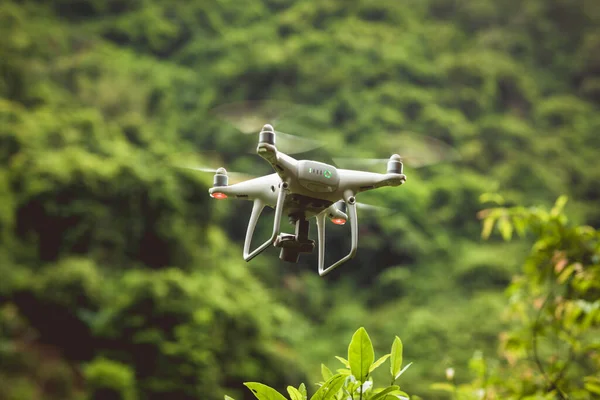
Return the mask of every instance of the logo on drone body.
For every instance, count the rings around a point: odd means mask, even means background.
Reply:
[[[308,169],[309,173],[319,175],[321,175],[328,179],[329,179],[332,177],[332,173],[330,170],[326,170],[314,169],[312,167]]]

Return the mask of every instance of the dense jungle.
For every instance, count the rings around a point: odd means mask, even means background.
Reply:
[[[177,1],[155,0],[5,0],[0,3],[0,400],[138,399],[281,399],[275,395],[250,391],[243,383],[260,382],[295,400],[308,398],[343,365],[335,356],[348,357],[348,344],[362,326],[373,342],[376,359],[387,354],[395,337],[401,338],[405,370],[395,383],[413,399],[600,399],[600,31],[600,2],[593,0],[322,0]],[[329,162],[336,157],[389,158],[394,152],[405,156],[406,184],[358,194],[357,201],[381,207],[359,211],[359,249],[355,258],[324,277],[317,275],[317,254],[303,255],[298,264],[282,262],[272,247],[248,263],[241,256],[252,203],[241,199],[215,200],[208,195],[214,175],[176,167],[195,164],[258,175],[273,172],[254,151],[262,120],[246,134],[211,111],[222,105],[265,100],[294,109],[274,127],[326,145],[294,156]],[[327,224],[327,262],[341,259],[350,248],[349,227]],[[317,393],[315,399],[401,399],[405,395],[372,391],[368,386]],[[388,366],[360,378],[351,368],[353,379],[390,382]],[[273,211],[260,220],[257,237],[269,237]],[[285,389],[304,383],[309,395]],[[295,228],[283,221],[284,232]]]

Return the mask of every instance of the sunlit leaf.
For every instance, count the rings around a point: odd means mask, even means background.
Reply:
[[[348,360],[347,360],[344,358],[338,356],[334,357],[339,360],[341,362],[348,368],[350,368],[350,364],[349,364]]]
[[[396,392],[391,395],[398,396],[396,397],[400,400],[409,400],[409,395],[406,393],[402,391],[398,391]],[[387,397],[389,396],[386,396],[386,399],[382,399],[384,400],[388,400]]]
[[[557,282],[561,284],[562,284],[573,274],[575,270],[575,267],[573,264],[569,265],[561,271],[557,278]]]
[[[483,226],[481,234],[482,239],[488,239],[492,231],[494,224],[495,220],[491,217],[488,217],[483,220]]]
[[[382,364],[389,358],[391,354],[387,354],[381,357],[376,361],[372,364],[369,370],[369,373],[373,372],[374,370]]]
[[[398,377],[402,368],[403,356],[403,345],[401,340],[397,335],[394,340],[391,348],[390,359],[390,369],[391,375],[395,380]]]
[[[374,361],[374,350],[369,336],[365,329],[361,326],[354,334],[348,348],[348,359],[352,373],[356,378],[362,382],[366,381],[370,368]]]
[[[512,223],[518,235],[522,236],[525,234],[526,228],[526,224],[524,220],[521,216],[517,215],[513,215],[512,218]]]
[[[394,385],[384,389],[384,390],[374,395],[369,399],[372,400],[383,400],[387,394],[392,394],[390,393],[399,390],[399,386],[395,385]]]
[[[479,200],[481,203],[492,202],[497,204],[500,205],[504,204],[504,199],[500,194],[494,193],[484,193],[480,195]]]
[[[396,379],[397,379],[410,367],[413,363],[414,362],[410,362],[410,363],[403,367],[395,378]]]
[[[498,220],[498,228],[504,240],[507,241],[511,239],[512,237],[513,227],[508,218],[508,217],[504,216]]]
[[[321,364],[321,373],[324,380],[325,382],[333,376],[333,374],[329,368],[323,364]]]
[[[268,386],[261,383],[255,382],[247,382],[243,384],[249,388],[257,399],[262,400],[288,400],[284,396],[274,389]]]
[[[435,383],[430,386],[432,388],[430,389],[442,391],[449,392],[451,393],[455,391],[455,386],[449,383]]]
[[[554,217],[555,216],[559,215],[563,210],[568,200],[568,196],[562,195],[556,201],[550,213],[550,215]]]
[[[338,374],[333,376],[320,387],[317,391],[311,398],[311,400],[329,400],[333,399],[344,384],[345,376],[341,374]]]
[[[587,382],[583,384],[585,385],[584,386],[589,392],[600,395],[600,384],[592,382]]]
[[[307,398],[307,391],[304,383],[301,383],[299,386],[298,390],[302,395],[304,400],[308,399]]]
[[[287,390],[291,400],[305,400],[305,396],[297,389],[295,387],[289,386],[288,385]]]

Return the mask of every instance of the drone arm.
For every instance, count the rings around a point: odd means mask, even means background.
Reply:
[[[283,181],[287,180],[291,177],[296,176],[297,160],[277,150],[278,149],[274,145],[267,143],[259,143],[257,150],[258,155],[268,162]]]
[[[287,187],[287,183],[282,183],[279,187],[279,191],[275,211],[273,230],[271,238],[258,247],[254,251],[250,252],[250,248],[254,231],[256,227],[259,218],[266,204],[262,200],[258,198],[254,200],[253,208],[248,226],[245,240],[243,257],[245,261],[249,261],[258,255],[274,242],[280,231],[280,226],[283,209],[283,206],[286,195]]]
[[[351,235],[351,250],[347,255],[330,266],[324,269],[325,245],[325,233],[326,213],[322,213],[317,216],[318,240],[318,247],[319,251],[318,262],[319,263],[318,267],[319,275],[324,276],[337,267],[351,259],[355,256],[358,246],[358,226],[356,204],[354,196],[348,196],[346,203],[348,211],[348,216],[350,221]]]

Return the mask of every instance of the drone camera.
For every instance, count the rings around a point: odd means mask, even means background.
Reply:
[[[296,227],[295,234],[281,233],[276,239],[274,243],[275,247],[281,248],[280,255],[280,259],[287,262],[296,263],[298,262],[300,254],[305,253],[311,253],[315,246],[315,241],[308,238],[309,230],[309,224],[303,213],[296,215],[291,215],[290,219],[294,219]]]

